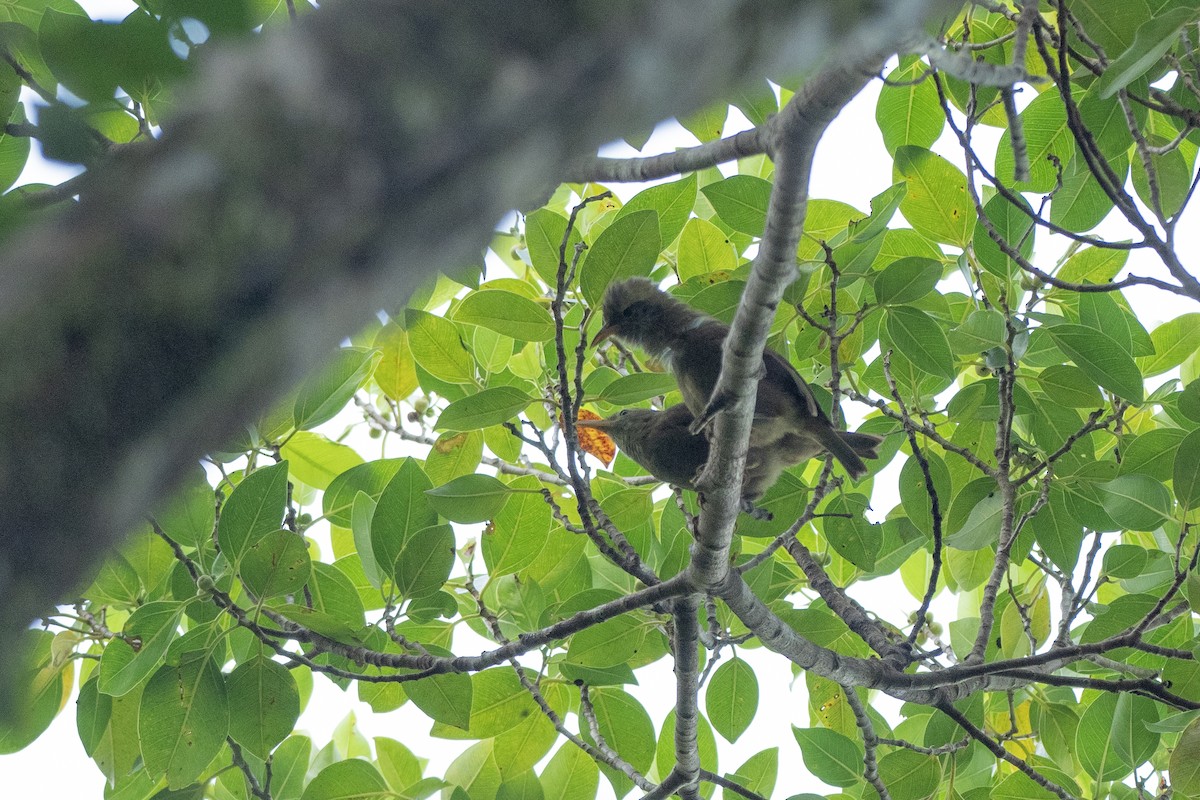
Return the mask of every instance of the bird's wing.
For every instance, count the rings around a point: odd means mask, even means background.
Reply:
[[[725,324],[713,319],[708,319],[693,327],[675,334],[675,340],[672,346],[671,368],[687,406],[698,418],[707,410],[720,373],[723,353],[723,344],[729,329]]]
[[[763,381],[768,381],[777,386],[791,388],[795,396],[800,402],[804,415],[827,419],[827,415],[817,402],[808,384],[791,364],[774,350],[768,349],[763,352],[766,366],[766,374]]]

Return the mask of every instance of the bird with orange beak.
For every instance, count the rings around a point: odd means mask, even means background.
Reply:
[[[605,419],[578,419],[575,425],[604,431],[625,454],[659,480],[681,488],[696,491],[695,479],[708,460],[709,444],[705,435],[691,433],[692,413],[685,404],[677,404],[663,411],[639,408],[625,409]],[[743,476],[741,510],[759,519],[770,519],[771,515],[754,504],[778,479],[785,465],[777,462],[759,463],[747,463]]]
[[[603,327],[592,340],[593,347],[611,336],[638,347],[667,366],[675,378],[688,408],[696,418],[704,418],[720,373],[724,342],[729,332],[729,326],[667,294],[646,278],[636,277],[609,285],[603,300]],[[769,348],[764,351],[761,377],[758,387],[747,462],[795,464],[828,450],[855,480],[868,472],[862,458],[875,458],[882,437],[871,434],[838,431],[816,401],[807,383],[784,357]]]

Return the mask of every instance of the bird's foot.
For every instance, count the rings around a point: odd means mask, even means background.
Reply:
[[[726,394],[714,394],[709,400],[703,412],[695,418],[689,427],[689,431],[694,435],[700,434],[709,426],[716,415],[729,406],[732,398]]]
[[[740,508],[742,512],[748,514],[753,518],[760,521],[773,521],[773,514],[765,509],[754,505],[750,500],[742,499],[740,502]]]

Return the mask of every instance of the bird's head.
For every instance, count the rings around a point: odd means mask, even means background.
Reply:
[[[576,421],[576,426],[597,429],[607,434],[624,450],[629,442],[644,438],[654,425],[659,412],[642,408],[627,408],[607,418],[594,420],[580,419]]]
[[[633,277],[609,286],[602,302],[604,325],[591,342],[592,347],[613,336],[642,347],[648,351],[656,353],[662,350],[670,318],[678,314],[678,309],[684,309],[690,316],[695,314],[682,303],[661,290],[649,278]]]

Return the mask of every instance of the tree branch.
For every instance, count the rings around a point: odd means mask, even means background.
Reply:
[[[771,124],[770,144],[776,172],[768,206],[765,229],[749,279],[724,346],[721,372],[713,397],[729,398],[724,411],[716,416],[707,465],[697,484],[704,488],[707,501],[690,569],[698,587],[706,590],[721,584],[729,569],[728,551],[739,506],[741,482],[763,352],[770,326],[785,288],[797,276],[796,252],[805,217],[812,158],[821,135],[840,109],[879,71],[890,50],[876,50],[847,63],[836,63],[809,79]]]

